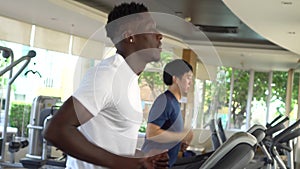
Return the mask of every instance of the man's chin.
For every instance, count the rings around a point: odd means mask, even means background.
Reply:
[[[153,61],[156,62],[160,61],[161,59],[161,51],[157,52],[155,52],[153,56]]]
[[[187,90],[183,92],[183,95],[187,96],[186,95],[188,94],[189,90]]]
[[[151,58],[150,62],[159,62],[161,59],[160,55],[152,55]]]
[[[155,57],[153,60],[153,62],[159,62],[161,60],[160,55],[159,57]]]

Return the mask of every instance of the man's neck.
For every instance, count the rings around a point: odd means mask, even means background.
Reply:
[[[178,101],[180,101],[181,97],[181,93],[177,86],[173,85],[169,86],[168,90],[173,94]]]
[[[135,74],[139,75],[143,72],[145,68],[147,63],[141,59],[142,58],[137,55],[133,53],[129,55],[127,54],[123,54],[122,52],[118,51],[116,52],[121,55],[129,66],[133,71]]]
[[[126,59],[125,60],[129,66],[133,71],[134,73],[135,71],[135,74],[139,75],[144,71],[146,64],[146,63],[139,62],[137,61],[133,61],[135,60],[131,61]]]

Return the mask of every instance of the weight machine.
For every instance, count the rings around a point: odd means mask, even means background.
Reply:
[[[5,162],[5,147],[7,140],[7,138],[8,116],[10,103],[10,98],[11,86],[16,79],[26,67],[28,65],[32,58],[36,56],[36,52],[34,50],[30,50],[27,54],[27,55],[23,56],[17,60],[15,62],[14,58],[14,54],[13,51],[9,48],[1,46],[0,47],[0,52],[2,53],[2,57],[6,58],[6,59],[10,58],[10,64],[0,71],[0,76],[1,76],[7,72],[9,72],[8,82],[7,87],[6,97],[4,109],[4,123],[1,140],[1,151],[0,162]],[[15,142],[11,144],[11,148],[9,149],[12,154],[11,157],[11,162],[14,162],[14,154],[17,150],[18,149],[28,145],[26,141],[21,141],[23,142]],[[13,73],[13,68],[17,65],[19,64],[24,61],[25,61],[21,68],[14,74]]]
[[[29,130],[29,145],[28,152],[25,158],[22,158],[20,161],[24,167],[29,168],[39,168],[45,165],[49,165],[63,167],[65,166],[65,155],[63,155],[56,157],[51,156],[52,145],[47,142],[44,138],[42,132],[46,127],[48,122],[56,112],[58,108],[57,104],[61,102],[61,99],[57,97],[43,96],[38,96],[33,100],[30,118],[30,124],[27,126]]]

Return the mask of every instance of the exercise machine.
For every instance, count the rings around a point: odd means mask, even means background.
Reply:
[[[236,132],[230,137],[214,151],[206,154],[199,155],[185,159],[179,163],[175,164],[177,165],[171,168],[174,169],[221,169],[219,168],[226,169],[239,169],[243,168],[248,165],[249,162],[253,159],[257,145],[257,140],[254,136],[249,133],[245,132]]]
[[[47,125],[48,119],[49,121],[58,109],[57,103],[58,105],[61,101],[61,99],[57,97],[43,96],[38,96],[33,100],[31,113],[30,120],[30,124],[27,126],[29,130],[29,145],[28,152],[25,157],[20,160],[24,167],[29,168],[39,168],[45,165],[49,165],[65,167],[65,156],[63,155],[59,157],[52,157],[51,155],[52,145],[45,140],[43,136],[43,132]]]
[[[23,56],[17,60],[14,60],[14,54],[12,50],[12,49],[6,47],[0,46],[0,52],[2,53],[2,57],[6,59],[10,58],[10,64],[0,71],[0,76],[1,76],[6,73],[9,72],[9,73],[6,96],[4,116],[4,122],[1,140],[1,155],[0,159],[1,165],[9,164],[5,162],[5,148],[7,140],[7,138],[8,116],[10,103],[10,98],[11,86],[16,79],[27,66],[31,60],[32,58],[36,56],[36,52],[34,50],[30,50],[27,54],[27,55]],[[14,162],[14,157],[13,153],[17,152],[19,148],[22,148],[28,145],[26,141],[23,140],[22,142],[16,142],[10,143],[10,147],[9,151],[12,153],[11,158],[11,162]],[[13,68],[18,65],[24,61],[23,65],[19,69],[14,75],[13,73]]]

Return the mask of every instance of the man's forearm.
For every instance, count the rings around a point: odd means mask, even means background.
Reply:
[[[185,137],[187,134],[187,132],[186,131],[180,132],[174,132],[161,129],[160,129],[153,132],[151,134],[147,134],[147,139],[150,140],[160,143],[164,143],[175,142],[182,141]]]

